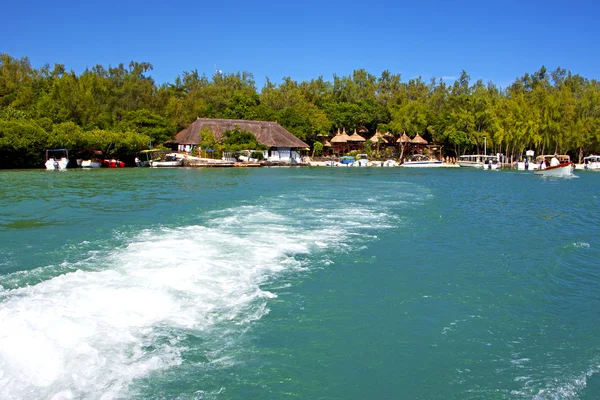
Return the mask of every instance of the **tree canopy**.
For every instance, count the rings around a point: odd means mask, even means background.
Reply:
[[[578,154],[600,152],[600,83],[559,68],[549,72],[543,65],[538,71],[520,76],[506,88],[500,88],[491,82],[473,81],[465,70],[451,85],[435,78],[426,83],[420,77],[403,82],[400,75],[384,70],[379,77],[361,69],[353,72],[351,76],[334,76],[331,82],[320,77],[299,83],[286,76],[279,85],[268,80],[258,92],[251,72],[216,73],[210,78],[195,71],[184,72],[171,83],[157,85],[150,76],[153,66],[145,62],[132,62],[114,67],[97,65],[78,75],[61,64],[33,68],[27,57],[16,59],[7,54],[0,54],[0,168],[38,166],[44,148],[66,147],[72,152],[89,148],[110,149],[113,153],[128,154],[167,141],[198,117],[277,121],[285,128],[318,151],[318,134],[344,128],[348,131],[366,129],[373,134],[377,129],[399,135],[405,132],[412,136],[418,133],[426,139],[444,146],[444,150],[454,155],[482,151],[484,141],[489,151],[518,156],[530,148],[538,153],[552,152]],[[225,142],[244,136],[238,133],[225,137]]]

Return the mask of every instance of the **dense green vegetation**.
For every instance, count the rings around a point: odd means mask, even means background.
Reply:
[[[59,64],[34,69],[27,58],[17,59],[5,54],[0,54],[0,168],[40,166],[45,148],[67,147],[73,153],[92,148],[123,156],[168,140],[198,117],[244,119],[277,121],[296,136],[312,145],[318,141],[317,133],[333,132],[340,126],[350,132],[365,126],[370,131],[417,134],[443,145],[445,154],[454,155],[482,151],[484,138],[489,152],[518,156],[528,149],[541,153],[569,153],[577,160],[579,154],[600,153],[600,83],[558,68],[550,72],[545,68],[517,79],[508,88],[502,89],[492,83],[472,82],[465,70],[451,86],[436,78],[428,82],[416,78],[403,83],[400,75],[385,71],[378,78],[364,70],[357,70],[347,77],[334,76],[331,82],[320,77],[307,82],[297,82],[285,77],[279,85],[268,80],[259,94],[251,73],[214,74],[211,79],[195,71],[184,72],[171,83],[157,85],[149,75],[153,65],[145,62],[106,68],[98,65],[78,75]],[[321,152],[321,147],[317,145],[314,152]]]

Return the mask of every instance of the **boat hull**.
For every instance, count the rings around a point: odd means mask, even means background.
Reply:
[[[583,168],[586,170],[591,170],[596,171],[600,170],[600,156],[589,156],[584,158],[584,163]]]
[[[442,161],[407,161],[402,164],[403,167],[408,168],[424,168],[441,167],[442,165]]]
[[[80,166],[82,167],[80,168],[101,168],[102,166],[102,161],[89,159],[90,160],[81,160]]]
[[[179,167],[183,166],[183,160],[169,161],[159,161],[151,160],[150,163],[150,167],[156,168],[157,167]]]
[[[139,167],[145,168],[146,167],[150,167],[150,161],[136,161],[136,166]]]
[[[483,167],[483,163],[479,162],[463,161],[458,161],[457,163],[460,167],[473,168],[477,168],[482,169]]]
[[[103,161],[103,165],[106,167],[111,168],[123,168],[125,167],[125,163],[121,161],[113,159],[106,159]]]
[[[566,177],[573,176],[573,171],[574,167],[573,163],[569,162],[570,163],[565,163],[557,165],[558,166],[548,167],[544,169],[540,169],[534,170],[534,174],[538,176],[549,177]]]
[[[53,159],[55,158],[50,158],[45,162],[45,166],[47,170],[63,170],[67,168],[69,161],[67,158]]]

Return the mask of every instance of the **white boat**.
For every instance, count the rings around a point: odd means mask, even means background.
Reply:
[[[102,151],[98,150],[85,150],[80,153],[85,156],[76,160],[78,166],[82,168],[101,168],[103,165],[103,155]]]
[[[479,168],[489,170],[497,170],[501,169],[501,164],[499,155],[462,155],[457,162],[460,167],[475,168]]]
[[[69,162],[67,149],[46,149],[46,157],[45,166],[47,170],[63,170],[67,168]]]
[[[82,159],[79,164],[81,168],[101,168],[103,163],[103,160],[99,159],[92,159],[84,160]]]
[[[137,167],[151,167],[151,161],[156,159],[157,160],[162,157],[163,157],[170,152],[165,150],[153,149],[143,150],[137,153],[135,159],[135,163]]]
[[[368,166],[369,163],[368,156],[367,154],[358,154],[356,159],[353,164],[353,166],[358,167],[364,167]]]
[[[546,155],[540,163],[538,168],[533,171],[535,175],[546,177],[568,177],[573,176],[574,164],[570,160],[569,155],[551,156]]]
[[[150,167],[178,167],[183,166],[184,155],[179,153],[168,153],[163,158],[150,160]]]
[[[404,161],[402,165],[404,167],[417,168],[421,168],[440,167],[443,165],[441,160],[432,159],[424,155],[420,154],[414,154],[408,161]]]
[[[535,162],[534,155],[534,151],[532,150],[527,150],[525,156],[522,160],[517,162],[517,169],[520,170],[533,170],[539,168],[539,162],[537,163]]]
[[[589,155],[591,156],[584,157],[583,162],[584,160],[584,169],[589,170],[600,170],[600,156],[596,155]]]

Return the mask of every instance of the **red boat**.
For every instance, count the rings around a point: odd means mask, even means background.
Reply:
[[[125,167],[125,163],[121,161],[117,160],[113,158],[114,159],[104,159],[103,161],[103,165],[104,167],[113,168],[123,168]]]

